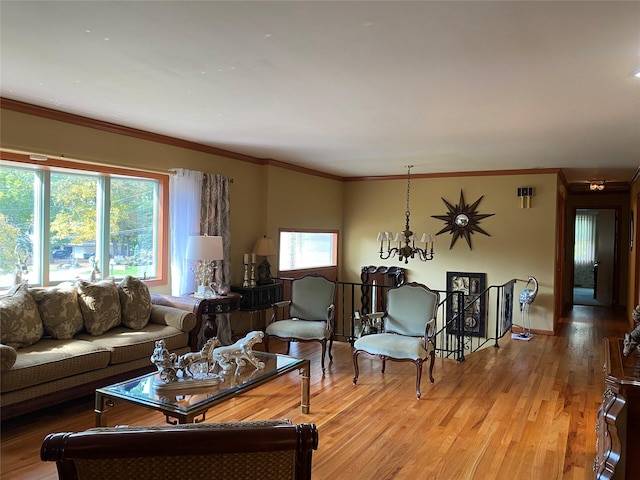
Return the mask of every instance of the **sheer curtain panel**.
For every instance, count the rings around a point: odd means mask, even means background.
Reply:
[[[169,185],[170,211],[171,276],[171,294],[175,296],[195,291],[195,277],[186,258],[187,237],[199,234],[200,224],[199,219],[200,211],[202,182],[203,172],[180,169],[175,169],[175,174],[171,176]]]

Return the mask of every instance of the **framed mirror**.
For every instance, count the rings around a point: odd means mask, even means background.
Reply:
[[[384,311],[386,304],[386,290],[387,288],[400,286],[406,282],[406,269],[400,267],[370,266],[363,266],[361,269],[361,314]]]

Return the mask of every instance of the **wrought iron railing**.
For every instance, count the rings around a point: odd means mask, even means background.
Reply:
[[[469,300],[469,296],[463,295],[458,292],[444,292],[444,298],[439,305],[437,317],[436,354],[441,357],[453,359],[457,361],[464,361],[465,355],[479,350],[490,344],[499,349],[499,340],[509,333],[513,325],[514,295],[514,288],[516,281],[515,279],[501,285],[490,286]],[[480,329],[473,323],[467,322],[467,318],[477,322],[483,322],[484,328]]]
[[[457,292],[449,292],[438,290],[441,300],[438,306],[436,320],[436,356],[461,362],[465,360],[465,356],[489,345],[499,348],[499,340],[509,333],[513,324],[514,298],[514,289],[516,278],[502,285],[493,285],[476,295],[471,296]],[[381,292],[390,287],[382,285],[337,281],[337,287],[335,340],[353,343],[359,334],[358,319],[362,314],[361,295],[363,286],[377,289]],[[279,278],[275,280],[285,283],[285,298],[290,289],[291,278]],[[477,328],[469,319],[479,322],[484,328]]]

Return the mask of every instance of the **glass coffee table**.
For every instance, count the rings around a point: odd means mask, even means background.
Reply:
[[[205,419],[206,412],[213,406],[297,369],[302,377],[301,394],[301,409],[304,414],[309,413],[309,400],[310,360],[295,358],[285,355],[254,351],[255,356],[265,364],[265,368],[258,370],[248,364],[242,368],[239,374],[235,375],[233,371],[225,376],[223,381],[218,384],[190,389],[187,384],[183,389],[167,391],[155,387],[160,381],[158,372],[151,373],[95,390],[95,419],[97,428],[107,426],[107,412],[116,402],[121,401],[160,411],[164,414],[168,423],[196,423]]]

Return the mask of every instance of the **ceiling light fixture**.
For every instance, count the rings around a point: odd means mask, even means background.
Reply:
[[[602,191],[605,187],[605,181],[598,181],[594,180],[590,182],[590,190],[593,191]]]
[[[421,261],[427,261],[432,260],[434,256],[433,245],[435,241],[435,236],[431,234],[423,234],[421,238],[424,248],[415,247],[414,235],[410,228],[410,170],[414,165],[408,165],[407,182],[406,210],[405,215],[406,219],[405,230],[394,235],[392,232],[379,232],[377,238],[380,243],[380,258],[385,260],[398,255],[399,260],[407,264],[409,258],[413,258],[417,255]],[[398,243],[398,247],[391,247],[391,240]],[[385,240],[387,244],[386,252],[385,253],[384,246]]]

